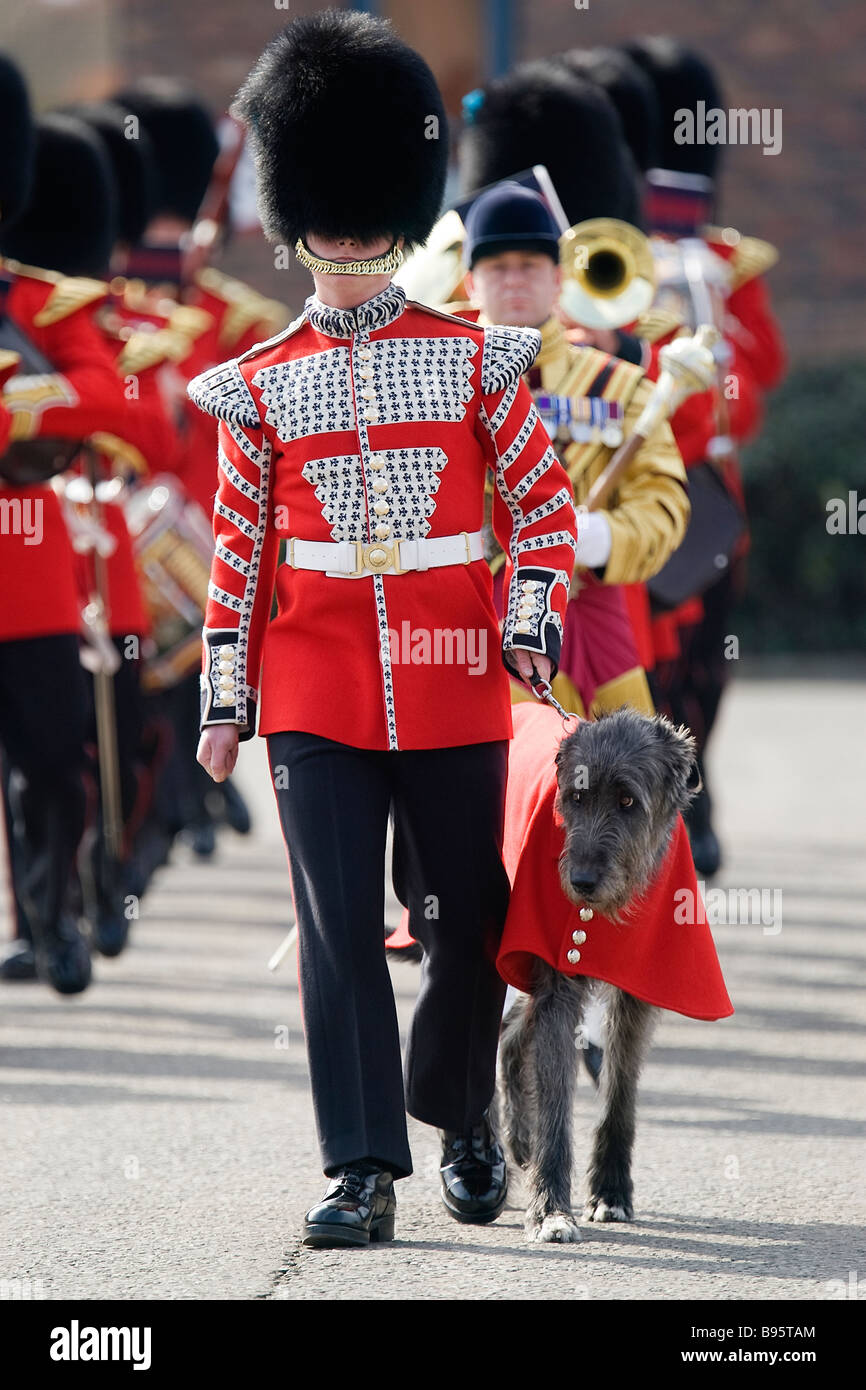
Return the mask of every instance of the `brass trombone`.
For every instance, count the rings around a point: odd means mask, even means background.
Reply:
[[[656,286],[654,261],[648,238],[636,228],[620,220],[609,218],[598,218],[582,222],[568,229],[560,239],[560,263],[564,274],[559,303],[566,316],[576,324],[589,329],[615,329],[632,322],[652,305]]]

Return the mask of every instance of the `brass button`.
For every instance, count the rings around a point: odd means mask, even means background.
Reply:
[[[522,634],[528,634],[531,630],[529,621],[523,620],[515,624],[515,631]]]
[[[220,658],[233,658],[235,650],[233,646],[229,645],[222,645],[219,649],[219,653]]]
[[[593,919],[594,913],[592,908],[584,906],[579,911],[579,916],[582,921],[589,921]]]
[[[366,387],[361,392],[362,399],[371,400],[375,400],[376,396],[375,388],[371,387]]]
[[[391,529],[389,525],[380,522],[375,528],[375,535],[378,540],[385,540],[391,535]]]
[[[580,930],[573,932],[572,939],[575,945],[582,945],[586,939],[586,933]]]
[[[388,503],[384,501],[379,501],[373,504],[373,510],[376,515],[382,517],[387,516],[390,511],[390,507]]]
[[[367,558],[369,564],[375,567],[384,567],[389,560],[389,555],[387,551],[381,548],[376,548],[369,551]]]
[[[389,486],[388,482],[382,479],[377,479],[373,482],[372,487],[373,491],[378,494],[384,494],[389,490]]]
[[[370,466],[372,470],[379,471],[384,470],[384,461],[375,455],[371,460]]]
[[[367,347],[363,347],[358,350],[359,359],[363,361],[367,361],[371,360],[373,355],[371,349]]]
[[[518,610],[518,616],[521,618],[531,618],[533,614],[534,610],[532,607],[526,606],[521,606]]]
[[[569,963],[574,964],[578,963],[580,959],[580,951],[573,949],[567,953],[567,959]]]
[[[371,380],[374,376],[374,371],[369,367],[365,367],[359,370],[359,376],[364,380]]]

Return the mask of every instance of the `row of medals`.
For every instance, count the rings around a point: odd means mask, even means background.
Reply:
[[[567,398],[549,397],[542,396],[536,399],[536,406],[551,440],[565,443],[569,441],[584,444],[602,444],[611,449],[617,448],[623,441],[623,431],[620,425],[610,418],[611,408],[618,409],[618,403],[611,403],[598,398],[587,398],[586,407],[594,414],[602,416],[603,421],[574,419],[571,414],[578,403]]]

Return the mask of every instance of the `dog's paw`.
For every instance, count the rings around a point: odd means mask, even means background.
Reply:
[[[583,1215],[585,1221],[598,1223],[607,1222],[630,1222],[633,1218],[633,1211],[630,1205],[623,1202],[613,1202],[609,1203],[603,1198],[590,1198],[584,1208]]]
[[[576,1242],[581,1239],[579,1228],[571,1213],[555,1212],[549,1214],[542,1219],[535,1217],[527,1217],[526,1224],[527,1239],[537,1242],[558,1243]]]

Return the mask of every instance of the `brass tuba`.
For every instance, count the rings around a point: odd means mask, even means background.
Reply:
[[[565,315],[576,324],[589,329],[615,329],[632,322],[652,304],[655,292],[655,274],[654,261],[648,238],[631,224],[612,218],[598,218],[582,222],[568,229],[560,239],[560,259],[563,275],[559,304]]]

